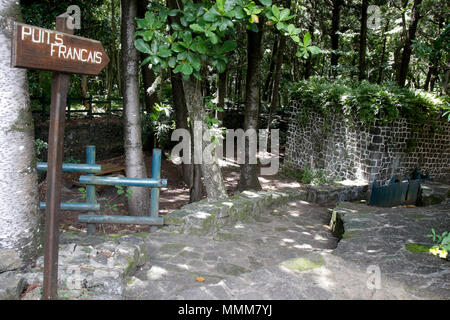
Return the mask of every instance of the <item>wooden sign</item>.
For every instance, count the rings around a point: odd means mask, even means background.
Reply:
[[[98,41],[72,35],[74,30],[68,27],[68,21],[73,21],[73,17],[63,14],[56,18],[56,31],[41,28],[16,22],[14,22],[11,43],[11,67],[17,67],[53,71],[51,89],[50,125],[48,139],[47,200],[45,220],[44,261],[43,290],[42,296],[43,300],[52,299],[57,299],[59,234],[59,224],[62,176],[62,165],[63,155],[65,115],[67,96],[70,83],[70,73],[75,73],[91,75],[97,75],[109,63],[109,58],[103,48],[102,44]]]
[[[69,73],[96,75],[100,73],[110,60],[99,41],[76,36],[70,34],[15,22],[14,22],[12,39],[11,66],[15,67],[55,71]]]

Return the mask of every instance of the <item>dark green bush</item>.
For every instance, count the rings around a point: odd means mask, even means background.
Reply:
[[[372,126],[377,118],[381,123],[389,122],[400,117],[406,118],[411,125],[418,127],[428,123],[434,125],[437,119],[441,118],[445,111],[449,109],[449,99],[440,97],[425,91],[400,88],[391,83],[385,83],[381,85],[370,83],[366,81],[360,82],[354,82],[339,80],[330,81],[323,78],[312,77],[308,81],[304,81],[291,85],[291,100],[300,101],[304,112],[298,114],[300,124],[305,121],[305,116],[311,109],[320,113],[325,117],[333,113],[342,113],[349,119],[360,122],[367,127]]]

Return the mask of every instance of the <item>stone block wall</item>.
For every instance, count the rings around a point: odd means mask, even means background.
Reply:
[[[393,176],[403,178],[406,173],[410,174],[416,167],[423,173],[429,173],[431,178],[441,180],[450,179],[450,124],[443,119],[440,123],[440,130],[432,130],[431,125],[425,125],[419,129],[411,130],[405,118],[400,118],[390,123],[374,125],[369,129],[345,119],[343,115],[336,113],[326,118],[316,112],[302,113],[307,115],[300,121],[296,118],[301,111],[301,104],[293,101],[289,125],[285,155],[284,166],[293,169],[303,169],[307,166],[317,169],[325,169],[329,176],[340,179],[359,179],[367,181],[379,180],[386,182]]]
[[[64,159],[72,158],[80,161],[84,164],[86,145],[96,145],[96,150],[97,160],[102,160],[122,155],[124,151],[123,146],[123,126],[122,119],[118,118],[112,118],[108,119],[94,119],[90,120],[86,119],[74,120],[66,121],[65,129],[64,148]],[[42,122],[35,120],[35,138],[48,142],[48,137],[49,121]],[[44,152],[43,159],[38,159],[41,161],[46,161],[46,152]]]

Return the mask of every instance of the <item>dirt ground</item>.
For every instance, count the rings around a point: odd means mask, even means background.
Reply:
[[[181,168],[167,159],[163,159],[161,169],[161,177],[168,180],[168,184],[166,188],[162,188],[160,194],[160,208],[159,215],[163,216],[181,207],[189,202],[189,188],[182,182],[181,175]],[[101,205],[101,210],[97,213],[100,215],[127,215],[126,195],[117,193],[118,189],[114,186],[96,186],[97,200]],[[80,174],[70,173],[63,173],[62,202],[86,202],[82,191],[85,186],[78,183]],[[259,179],[263,190],[277,190],[288,187],[300,188],[301,184],[297,181],[286,176],[281,171],[277,174],[272,176],[260,176]],[[239,165],[236,164],[235,160],[231,161],[227,160],[222,167],[222,172],[225,184],[229,195],[233,195],[236,190],[239,179]],[[72,231],[85,231],[86,226],[77,222],[77,216],[86,212],[82,211],[61,211],[60,228],[61,232]],[[97,225],[97,232],[114,233],[124,233],[145,232],[150,230],[148,226],[101,224],[103,225]],[[100,164],[114,164],[120,166],[125,166],[125,158],[122,156],[98,162]],[[45,201],[46,183],[44,180],[39,186],[40,196],[40,201]],[[145,155],[146,166],[149,178],[151,175],[151,152]],[[114,173],[115,176],[120,175],[125,176],[125,171]],[[280,168],[282,163],[283,154],[280,154]],[[203,190],[204,198],[207,193]]]

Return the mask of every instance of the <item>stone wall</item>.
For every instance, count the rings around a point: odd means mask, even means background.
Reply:
[[[97,160],[102,160],[122,155],[124,151],[123,146],[123,126],[121,118],[113,118],[105,119],[83,119],[66,121],[65,129],[64,148],[64,159],[72,158],[84,162],[86,156],[85,151],[87,145],[96,145],[96,150]],[[48,143],[48,137],[49,121],[41,122],[35,119],[35,139],[40,139]],[[45,151],[43,157],[40,161],[46,161],[46,153]]]
[[[411,130],[406,120],[401,118],[389,123],[375,125],[368,129],[359,124],[352,123],[339,114],[333,114],[326,119],[318,113],[308,111],[299,119],[298,115],[302,114],[300,102],[293,102],[291,111],[285,155],[284,165],[293,169],[302,169],[308,166],[317,169],[325,169],[330,176],[339,179],[359,179],[367,181],[379,180],[387,181],[393,176],[403,178],[406,173],[411,173],[416,167],[422,172],[429,173],[431,178],[443,180],[450,179],[450,124],[444,120],[440,121],[440,130],[433,131],[431,125],[425,125],[420,129]]]

